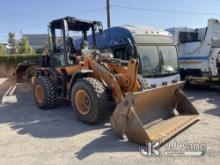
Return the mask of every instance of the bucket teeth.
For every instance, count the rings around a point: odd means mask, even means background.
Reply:
[[[177,83],[161,87],[154,89],[150,89],[145,91],[133,93],[128,93],[125,97],[123,102],[117,106],[111,118],[111,122],[113,130],[120,136],[123,137],[125,134],[129,140],[136,143],[144,144],[148,141],[160,141],[161,144],[166,141],[170,138],[195,122],[199,120],[199,113],[187,98],[181,89],[184,83],[180,82],[181,83]]]

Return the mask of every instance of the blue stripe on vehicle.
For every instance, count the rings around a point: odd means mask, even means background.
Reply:
[[[207,56],[189,56],[191,57],[187,56],[188,57],[181,56],[183,57],[179,57],[179,60],[207,60],[210,58]]]

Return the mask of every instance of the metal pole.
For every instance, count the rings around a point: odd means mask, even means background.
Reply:
[[[111,0],[106,0],[106,4],[107,16],[107,26],[109,29],[111,25],[110,14],[110,2],[109,1]]]

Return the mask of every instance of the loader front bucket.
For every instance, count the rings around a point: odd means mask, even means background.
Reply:
[[[125,97],[124,101],[117,106],[111,118],[111,124],[113,129],[118,135],[122,137],[127,136],[128,140],[136,143],[145,144],[149,141],[159,141],[161,145],[170,138],[182,130],[195,122],[199,120],[199,113],[195,108],[190,102],[184,94],[181,89],[184,83],[184,82],[177,83],[152,89],[134,93],[128,93]]]

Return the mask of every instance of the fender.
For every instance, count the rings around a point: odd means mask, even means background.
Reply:
[[[34,75],[31,80],[32,84],[36,78],[36,77],[41,76],[45,76],[50,78],[55,82],[57,82],[56,75],[60,74],[54,69],[52,68],[38,68],[40,69],[36,69],[34,72]]]
[[[47,76],[51,78],[54,78],[58,72],[54,69],[48,68],[38,68],[40,69],[36,69],[34,73],[35,76],[41,76],[39,75],[43,76]]]
[[[33,64],[28,64],[20,63],[16,68],[14,74],[13,72],[13,76],[16,78],[16,82],[22,82],[30,80],[32,77],[38,75],[35,73],[37,72],[35,71],[40,69],[40,66],[36,64],[37,65]]]
[[[94,72],[92,71],[94,70],[89,70],[85,69],[83,70],[82,70],[75,72],[72,76],[70,83],[70,90],[71,90],[74,84],[78,79],[82,78],[87,77]]]

